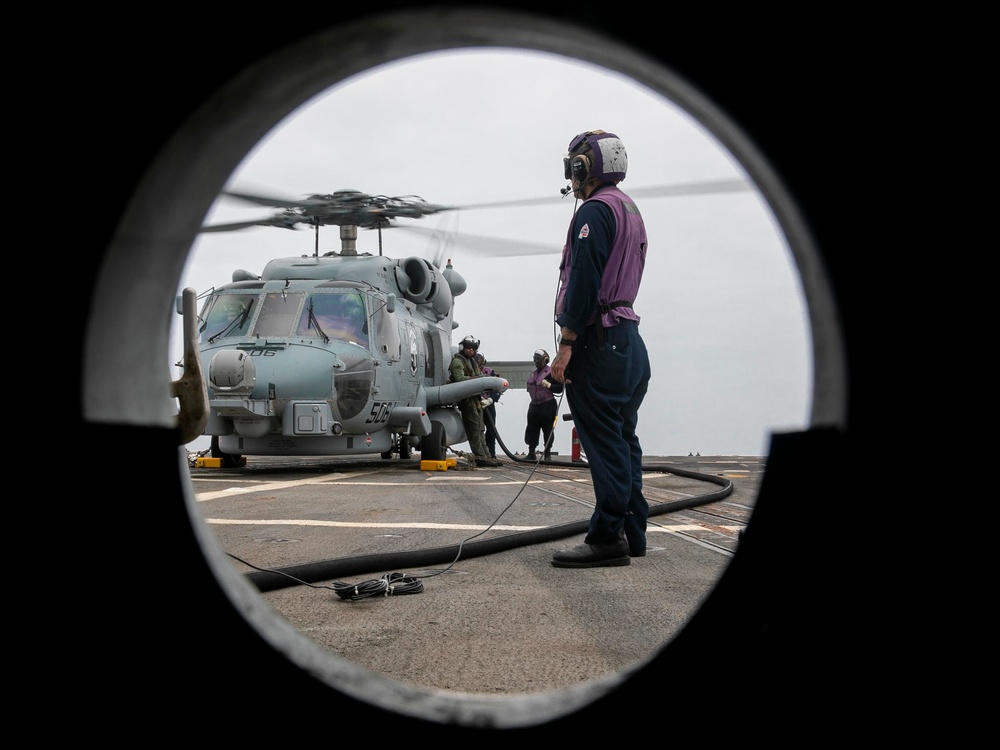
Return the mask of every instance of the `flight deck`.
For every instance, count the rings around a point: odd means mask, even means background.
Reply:
[[[425,471],[419,459],[272,458],[250,457],[242,468],[190,468],[198,509],[229,560],[277,613],[320,648],[392,680],[417,687],[479,695],[516,695],[558,690],[639,667],[682,630],[726,570],[752,514],[766,458],[738,456],[649,458],[643,488],[651,507],[647,554],[620,568],[562,569],[549,564],[555,550],[581,543],[594,502],[587,464],[558,457],[538,465],[514,458],[498,468],[473,468],[461,457],[442,470]]]

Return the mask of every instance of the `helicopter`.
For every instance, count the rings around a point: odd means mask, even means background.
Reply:
[[[398,217],[417,218],[449,209],[414,196],[390,197],[345,190],[295,201],[235,192],[224,195],[283,209],[261,220],[203,227],[202,232],[230,231],[257,225],[293,229],[305,223],[317,231],[316,250],[312,256],[275,258],[258,275],[238,268],[229,282],[208,292],[193,327],[188,322],[192,312],[188,289],[178,300],[178,312],[185,315],[185,375],[174,383],[185,443],[200,433],[212,436],[212,455],[226,466],[241,466],[246,455],[293,455],[298,456],[379,454],[384,458],[409,458],[413,449],[419,449],[422,461],[442,461],[449,447],[467,441],[458,401],[490,391],[506,392],[510,380],[494,376],[449,383],[449,365],[458,347],[451,344],[455,298],[466,291],[466,282],[451,264],[416,256],[395,260],[379,255],[357,252],[357,228],[382,230]],[[340,227],[341,251],[319,255],[319,229],[331,223]],[[198,400],[199,383],[204,385],[206,405]]]
[[[486,391],[506,392],[512,386],[523,388],[534,362],[503,361],[503,377],[491,376],[451,383],[449,365],[459,347],[452,343],[455,298],[466,292],[467,283],[441,251],[433,260],[418,256],[394,259],[382,255],[382,232],[400,218],[413,219],[459,209],[530,205],[550,198],[458,207],[430,203],[415,195],[391,197],[347,189],[293,199],[227,190],[222,196],[280,210],[258,219],[202,227],[201,232],[226,232],[261,226],[295,229],[310,225],[316,234],[314,254],[271,259],[259,275],[240,268],[233,272],[231,282],[207,291],[200,311],[195,314],[195,291],[187,288],[177,300],[177,312],[184,316],[184,375],[171,385],[180,405],[181,445],[203,434],[211,436],[211,455],[227,467],[244,465],[246,455],[331,456],[378,455],[408,459],[418,449],[422,461],[443,461],[449,448],[468,441],[458,402]],[[647,196],[750,190],[740,179],[632,191]],[[340,226],[340,252],[319,253],[320,227]],[[357,252],[358,228],[378,231],[378,255]],[[513,255],[524,251],[493,239],[490,246],[495,255]]]

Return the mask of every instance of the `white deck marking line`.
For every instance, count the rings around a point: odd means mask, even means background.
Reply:
[[[196,501],[201,502],[235,495],[262,492],[270,492],[305,484],[334,483],[338,485],[380,487],[389,486],[417,487],[421,484],[414,482],[385,482],[341,481],[341,477],[334,477],[324,476],[284,482],[274,482],[243,487],[232,487],[222,490],[195,494]],[[494,486],[521,485],[524,481],[510,481],[506,480],[492,481],[484,479],[480,480]],[[544,484],[564,483],[572,480],[558,479],[551,480],[530,480],[529,485]],[[468,479],[450,480],[454,485],[467,484]]]
[[[493,526],[470,524],[454,524],[421,522],[403,523],[340,522],[336,521],[323,521],[312,519],[247,520],[229,519],[205,519],[207,524],[222,525],[241,525],[262,526],[266,525],[289,526],[316,526],[346,528],[403,529],[437,529],[482,530],[489,528],[506,531],[527,531],[547,528],[543,526]]]
[[[343,528],[406,529],[433,529],[438,530],[447,529],[476,531],[489,528],[504,531],[528,531],[549,528],[544,526],[515,526],[507,525],[497,526],[418,522],[382,523],[326,521],[311,519],[277,519],[265,520],[214,519],[210,518],[204,521],[212,525],[285,526],[305,526]],[[648,527],[647,533],[674,533],[698,531],[706,531],[705,527],[694,524],[662,526],[657,525]],[[719,528],[737,532],[742,526],[720,526]]]
[[[233,487],[219,491],[203,493],[197,493],[195,497],[196,501],[201,502],[222,497],[228,497],[233,495],[272,491],[300,485],[325,483],[333,481],[340,477],[354,477],[362,475],[362,471],[333,477],[328,475],[284,482],[274,482],[246,487]]]
[[[711,528],[696,524],[661,525],[657,524],[656,526],[651,526],[647,528],[647,532],[656,531],[669,533],[674,532],[709,531],[720,529],[731,531],[738,531],[744,527],[740,526],[718,525]]]

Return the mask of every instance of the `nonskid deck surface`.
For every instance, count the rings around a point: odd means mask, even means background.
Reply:
[[[647,458],[644,491],[651,507],[647,554],[624,567],[584,569],[554,568],[549,561],[556,550],[581,543],[593,505],[593,491],[586,465],[566,458],[538,465],[506,459],[500,468],[473,468],[461,457],[442,470],[422,470],[420,459],[249,458],[245,467],[233,469],[191,467],[191,480],[200,512],[237,571],[246,575],[279,614],[320,647],[391,679],[421,687],[474,694],[509,695],[564,689],[641,664],[676,635],[708,596],[738,547],[740,531],[749,523],[766,462],[764,457],[695,456]],[[360,592],[395,572],[417,585],[357,600],[343,598],[344,584],[355,584]]]

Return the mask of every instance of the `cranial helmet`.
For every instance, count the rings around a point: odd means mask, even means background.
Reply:
[[[485,364],[486,360],[482,353],[477,352],[474,357],[475,361],[481,366]]]
[[[462,349],[469,348],[473,349],[474,351],[478,349],[480,345],[480,341],[474,337],[470,335],[466,335],[459,344]]]
[[[600,130],[594,130],[579,134],[572,139],[568,148],[568,156],[564,158],[565,179],[576,179],[582,184],[592,179],[619,182],[625,179],[627,168],[627,157],[624,145],[617,135]]]
[[[548,353],[543,349],[539,349],[534,352],[533,359],[536,366],[542,366],[546,364],[550,361]]]

